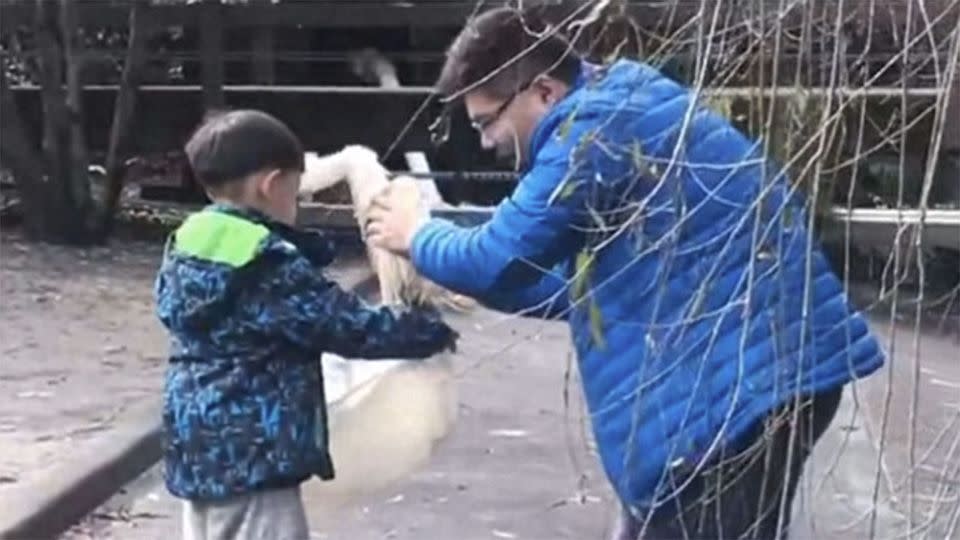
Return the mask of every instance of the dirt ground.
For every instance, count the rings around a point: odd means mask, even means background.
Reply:
[[[510,319],[482,310],[469,316],[450,317],[463,336],[457,360],[460,412],[456,426],[426,466],[395,487],[331,516],[325,511],[316,480],[304,486],[304,498],[314,540],[452,539],[601,540],[606,537],[611,510],[608,486],[589,447],[575,371],[566,380],[570,338],[563,323]],[[960,368],[957,335],[922,333],[922,361],[918,364],[912,347],[902,345],[912,337],[910,324],[891,325],[877,312],[872,325],[893,355],[885,369],[854,387],[849,387],[834,421],[807,465],[794,506],[791,540],[896,539],[957,539],[960,504],[957,498],[960,476],[956,457],[960,431]],[[164,540],[180,536],[180,504],[164,491],[158,469],[154,469],[62,540],[113,539]],[[910,531],[905,515],[913,499],[917,516]],[[911,445],[917,462],[909,470]],[[891,347],[895,329],[901,346]],[[914,487],[902,483],[912,476]]]
[[[316,521],[309,485],[305,495],[317,539],[564,539],[603,538],[609,522],[608,490],[584,433],[578,381],[566,379],[570,348],[565,325],[507,318],[487,312],[452,319],[463,336],[458,368],[460,372],[460,416],[451,437],[443,443],[427,467],[393,490],[341,514],[334,527]],[[168,346],[152,311],[152,283],[161,252],[160,242],[119,242],[111,247],[80,249],[30,244],[13,232],[0,233],[0,502],[8,486],[30,482],[33,475],[55,466],[77,446],[106,434],[127,407],[159,391]],[[872,324],[892,354],[887,368],[857,387],[856,395],[849,395],[810,467],[809,480],[797,502],[796,538],[867,538],[875,526],[875,538],[954,538],[960,518],[958,452],[960,408],[960,333],[914,332],[908,320],[891,323],[888,312],[871,309]],[[163,489],[155,468],[117,499],[67,534],[65,538],[169,539],[179,537],[179,506]],[[918,514],[929,509],[930,520],[919,514],[913,535],[905,529],[904,514],[909,504],[903,481],[912,476]],[[912,475],[906,468],[915,459]]]
[[[590,448],[575,370],[567,372],[570,337],[565,325],[527,319],[520,321],[484,310],[472,314],[447,316],[462,336],[455,360],[460,408],[452,433],[441,443],[427,465],[394,486],[332,513],[325,507],[318,480],[304,485],[304,500],[311,526],[311,540],[367,540],[398,539],[448,540],[517,539],[562,540],[603,539],[610,521],[609,489]],[[63,536],[62,540],[116,539],[161,540],[180,537],[180,506],[164,489],[159,466],[128,487],[128,493],[106,504],[92,517]],[[569,389],[566,405],[563,389]]]
[[[110,429],[113,422],[129,405],[158,390],[165,361],[166,341],[152,311],[152,282],[162,249],[159,242],[121,242],[111,246],[82,249],[31,243],[15,231],[4,230],[0,235],[0,499],[5,486],[30,481],[33,476],[47,468],[55,467],[71,448]]]
[[[153,311],[153,283],[162,252],[162,241],[115,240],[109,247],[76,248],[28,242],[17,230],[4,229],[0,234],[0,502],[4,495],[4,488],[23,483],[56,466],[78,445],[111,429],[114,422],[132,404],[159,393],[168,349],[163,330]]]
[[[566,381],[569,338],[564,324],[512,319],[484,311],[450,320],[462,333],[462,350],[457,356],[461,413],[454,430],[425,467],[395,487],[332,516],[324,510],[316,480],[304,486],[304,499],[312,527],[311,538],[319,540],[450,539],[604,540],[612,521],[609,491],[585,433],[576,372]],[[921,356],[912,348],[912,326],[908,323],[890,325],[879,310],[872,318],[875,331],[892,354],[886,368],[846,392],[841,408],[806,468],[793,509],[792,540],[895,539],[954,539],[960,514],[960,470],[956,456],[960,439],[960,367],[957,336],[933,332],[920,333]],[[116,539],[161,540],[179,536],[180,504],[166,493],[156,468],[63,540]],[[905,515],[912,504],[917,513],[911,530]],[[910,447],[915,449],[911,467]]]

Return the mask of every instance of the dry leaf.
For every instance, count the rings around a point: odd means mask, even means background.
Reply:
[[[48,398],[53,396],[53,392],[43,391],[23,391],[15,395],[19,398]]]
[[[490,436],[499,437],[507,437],[509,438],[524,437],[528,435],[528,431],[517,429],[495,429],[488,432]]]

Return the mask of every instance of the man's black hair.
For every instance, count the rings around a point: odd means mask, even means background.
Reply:
[[[442,97],[458,93],[494,72],[499,73],[481,85],[484,91],[498,97],[506,98],[539,75],[548,75],[568,84],[575,82],[580,69],[580,58],[567,40],[558,32],[541,39],[537,36],[548,27],[539,10],[531,9],[522,11],[511,7],[502,7],[489,10],[470,20],[448,49],[444,66],[434,88]],[[504,65],[518,57],[520,59],[504,69]]]
[[[304,153],[299,139],[283,122],[264,112],[255,110],[235,110],[209,116],[194,133],[184,148],[193,178],[201,185],[207,188],[217,188],[227,183],[243,179],[256,172],[272,169],[304,171]]]

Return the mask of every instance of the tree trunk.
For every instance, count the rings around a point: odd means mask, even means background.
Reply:
[[[0,124],[0,160],[12,173],[22,201],[25,231],[30,238],[42,239],[46,237],[46,227],[44,218],[46,202],[49,197],[49,182],[45,181],[44,165],[42,159],[30,139],[19,115],[18,107],[5,74],[0,74],[0,108],[3,112],[3,120]]]
[[[84,129],[83,92],[83,83],[82,76],[84,60],[82,46],[78,38],[75,0],[60,0],[60,26],[66,81],[66,98],[65,102],[68,126],[69,158],[64,167],[68,174],[64,178],[77,219],[84,230],[92,231],[94,224],[91,219],[96,215],[96,206],[91,196],[90,182],[88,172],[88,160]]]
[[[17,106],[4,74],[2,89],[3,114],[2,131],[2,159],[13,171],[23,202],[25,231],[34,238],[55,243],[88,244],[98,239],[88,218],[92,209],[80,107],[81,91],[80,70],[71,40],[76,39],[76,20],[73,2],[60,3],[38,0],[35,4],[35,28],[39,57],[39,77],[43,114],[43,135],[40,152],[34,147],[19,116]],[[68,92],[64,91],[64,67],[67,71]]]
[[[48,187],[44,204],[45,211],[38,215],[25,215],[24,220],[38,220],[43,230],[43,238],[50,241],[72,243],[76,232],[77,214],[69,186],[69,123],[63,87],[63,62],[62,49],[59,42],[59,26],[56,14],[56,5],[42,0],[38,0],[36,6],[36,28],[37,42],[40,54],[40,67],[39,74],[43,112],[43,153]]]
[[[120,201],[126,169],[124,156],[128,153],[129,148],[126,142],[134,120],[136,104],[145,58],[147,35],[147,13],[148,7],[143,0],[137,0],[131,7],[129,18],[130,34],[117,97],[114,106],[114,112],[106,161],[107,185],[100,226],[103,235],[109,235],[112,231],[116,211]]]

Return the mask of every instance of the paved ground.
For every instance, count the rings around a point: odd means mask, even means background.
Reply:
[[[886,368],[848,391],[831,429],[817,449],[806,476],[797,506],[812,504],[813,511],[796,528],[802,538],[922,538],[959,539],[960,535],[960,423],[960,330],[954,321],[951,336],[922,329],[918,334],[908,320],[891,326],[889,315],[876,313],[872,325],[893,355]],[[915,517],[911,527],[906,519],[912,506]],[[919,334],[919,355],[913,338]]]
[[[0,509],[6,488],[24,485],[60,464],[75,446],[108,433],[130,405],[158,393],[166,360],[167,342],[153,313],[152,285],[162,251],[160,242],[119,241],[110,246],[82,249],[25,242],[17,233],[5,230],[0,237]]]
[[[567,350],[566,332],[561,325],[530,321],[499,322],[499,316],[483,313],[455,322],[465,333],[461,367],[476,363],[461,382],[462,417],[451,438],[443,444],[430,464],[396,489],[336,516],[334,522],[315,505],[311,484],[305,490],[316,539],[359,540],[420,538],[426,540],[506,538],[543,539],[603,539],[608,521],[607,492],[578,424],[579,402],[565,409],[562,395]],[[888,480],[897,483],[906,472],[910,410],[912,355],[901,347],[891,364],[893,387],[886,439],[885,470],[880,479],[879,503],[873,504],[878,455],[876,447],[889,374],[881,373],[846,397],[841,410],[804,479],[804,488],[795,505],[794,538],[838,539],[870,538],[872,509],[876,508],[874,539],[903,537],[908,499],[889,500]],[[939,493],[941,506],[931,512],[936,520],[907,538],[959,538],[960,533],[947,534],[960,509],[956,499],[960,481],[958,466],[960,362],[957,356],[958,340],[925,334],[923,344],[925,366],[920,375],[921,398],[918,413],[916,483],[918,525],[925,521],[922,512]],[[68,537],[163,539],[178,534],[178,504],[164,493],[155,469],[125,499],[103,509],[107,520],[91,520]],[[890,326],[878,320],[875,325],[889,344]],[[934,446],[937,433],[946,430],[946,441]],[[571,382],[571,397],[577,397],[576,381]],[[855,403],[866,403],[866,415]],[[919,459],[932,446],[931,457]]]
[[[596,460],[587,455],[587,444],[577,420],[581,418],[576,379],[570,382],[571,402],[565,409],[563,396],[567,333],[563,326],[531,321],[498,322],[500,316],[483,312],[470,318],[456,317],[453,321],[463,335],[457,369],[464,373],[460,383],[460,417],[452,435],[442,445],[427,468],[414,474],[408,482],[334,517],[334,524],[316,504],[311,484],[306,487],[306,501],[315,529],[313,538],[358,540],[392,538],[469,539],[492,538],[558,539],[603,538],[606,507],[599,502],[607,489],[596,468]],[[133,503],[124,510],[119,521],[97,520],[69,538],[110,538],[165,539],[178,534],[178,506],[161,489],[155,470],[134,489]]]
[[[54,466],[78,444],[109,431],[117,417],[132,403],[156,391],[164,366],[165,339],[152,316],[151,282],[161,253],[158,245],[145,243],[122,243],[115,247],[76,249],[24,242],[19,236],[4,231],[0,243],[0,297],[3,303],[0,331],[0,500],[6,487],[29,482],[40,473]]]
[[[427,467],[403,484],[335,517],[334,524],[322,519],[312,487],[306,487],[316,538],[343,539],[421,538],[427,540],[505,538],[540,539],[603,538],[607,522],[606,487],[583,434],[577,380],[564,381],[569,349],[566,331],[561,325],[512,320],[484,312],[476,316],[454,320],[464,335],[457,368],[462,371],[460,420]],[[3,300],[0,345],[0,505],[6,486],[25,483],[83,442],[108,435],[114,420],[131,404],[158,390],[166,345],[151,312],[151,285],[160,251],[155,244],[123,244],[118,247],[78,250],[28,244],[5,232],[0,245],[0,294]],[[955,321],[950,337],[923,332],[918,355],[914,349],[914,331],[908,320],[892,326],[884,310],[874,310],[874,327],[896,351],[889,369],[871,378],[850,395],[818,452],[798,503],[812,500],[812,512],[805,512],[794,528],[796,538],[868,538],[874,508],[876,538],[959,538],[960,444],[960,344]],[[163,492],[155,469],[66,538],[168,539],[178,537],[178,506]],[[910,490],[915,493],[915,530],[909,534],[904,528]],[[564,387],[569,387],[569,406],[564,407]],[[882,461],[878,461],[879,440],[884,440]],[[936,517],[927,525],[923,511]],[[902,480],[913,477],[913,488]]]

